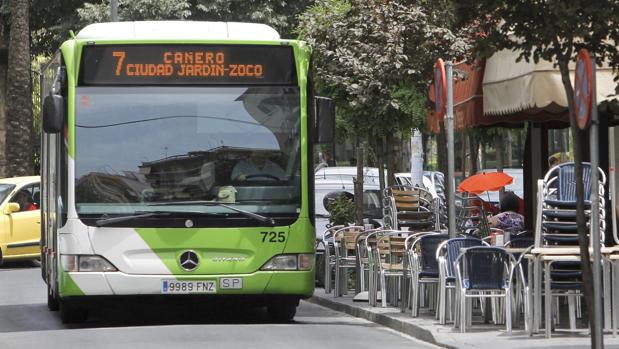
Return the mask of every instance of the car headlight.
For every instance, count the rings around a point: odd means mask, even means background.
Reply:
[[[95,255],[62,255],[61,259],[64,270],[70,272],[112,272],[119,271],[111,263],[101,256]]]
[[[275,256],[268,261],[261,269],[265,271],[289,271],[300,270],[304,271],[311,270],[313,264],[314,254],[287,254],[285,255],[279,255]]]

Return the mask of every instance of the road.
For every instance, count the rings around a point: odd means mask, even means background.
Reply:
[[[208,308],[192,305],[172,307],[168,305],[138,304],[124,305],[103,310],[90,316],[87,323],[79,325],[65,325],[61,323],[57,312],[49,312],[46,305],[46,294],[39,267],[29,262],[6,264],[0,268],[0,347],[4,349],[11,348],[86,348],[90,349],[103,348],[204,348],[208,347],[219,348],[344,348],[392,348],[438,348],[372,323],[305,302],[301,302],[294,323],[280,324],[269,323],[264,309],[250,309]]]

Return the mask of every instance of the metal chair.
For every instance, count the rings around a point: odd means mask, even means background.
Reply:
[[[481,246],[485,244],[480,239],[472,237],[460,237],[450,239],[441,243],[437,248],[435,258],[438,263],[439,269],[439,288],[437,305],[438,313],[438,317],[440,324],[446,324],[446,313],[448,309],[452,315],[453,306],[451,300],[454,297],[448,297],[448,292],[455,290],[455,282],[456,278],[454,266],[454,262],[459,255],[462,249],[472,247]],[[450,300],[450,307],[447,306],[447,300]]]
[[[387,307],[387,299],[389,296],[392,304],[396,305],[400,298],[398,285],[404,275],[404,245],[406,232],[402,231],[381,231],[367,236],[370,237],[375,234],[381,234],[376,236],[376,242],[371,251],[372,255],[371,261],[374,275],[373,280],[373,287],[370,291],[376,298],[380,288],[381,300],[381,307]],[[386,283],[393,280],[391,287]]]
[[[465,332],[468,316],[471,315],[469,310],[470,306],[469,298],[503,298],[505,302],[505,321],[507,333],[511,333],[512,326],[511,311],[511,284],[514,260],[503,248],[497,247],[480,246],[465,249],[461,252],[454,262],[456,273],[457,300],[456,305],[459,311],[459,325],[457,320],[453,326],[460,326],[460,332]]]
[[[336,225],[338,226],[333,226],[324,231],[322,235],[322,243],[324,247],[324,274],[325,272],[324,279],[325,280],[324,285],[325,293],[330,293],[332,290],[332,276],[335,270],[335,254],[333,236],[334,232],[344,227],[343,225]]]
[[[352,269],[355,270],[357,266],[356,247],[356,237],[364,232],[364,227],[360,226],[350,226],[339,229],[333,233],[333,239],[335,255],[335,291],[334,296],[338,297],[346,294],[348,290],[347,280],[348,271]]]
[[[418,316],[420,303],[420,297],[423,296],[426,285],[435,285],[438,289],[439,279],[439,266],[436,257],[436,252],[440,244],[449,239],[447,234],[432,233],[408,237],[405,244],[408,260],[408,269],[410,273],[410,296],[411,312],[414,317]],[[436,298],[431,295],[427,298],[431,301]]]

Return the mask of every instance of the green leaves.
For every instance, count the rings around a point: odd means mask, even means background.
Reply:
[[[343,108],[347,111],[339,114],[347,127],[351,127],[356,135],[362,137],[381,137],[394,132],[408,131],[412,128],[423,128],[425,112],[425,96],[431,76],[433,62],[439,57],[449,58],[462,55],[465,43],[457,38],[445,24],[445,19],[437,15],[430,6],[430,2],[365,0],[317,0],[299,19],[299,32],[301,39],[307,40],[313,48],[317,81],[337,97],[339,111]]]

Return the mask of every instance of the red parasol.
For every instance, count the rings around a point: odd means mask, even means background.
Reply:
[[[479,194],[485,191],[496,191],[513,182],[513,178],[505,173],[501,172],[493,172],[489,173],[480,173],[467,178],[462,181],[458,187],[458,191],[463,192],[467,192],[475,194]]]

